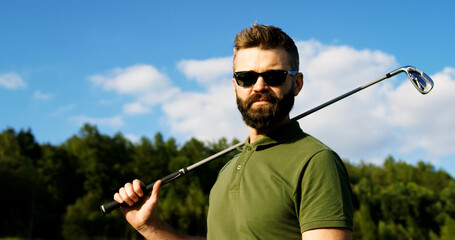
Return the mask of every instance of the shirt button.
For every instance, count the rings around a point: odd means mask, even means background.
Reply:
[[[241,165],[238,165],[237,168],[237,170],[240,170],[241,169]]]

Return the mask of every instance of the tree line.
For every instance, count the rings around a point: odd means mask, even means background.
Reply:
[[[132,143],[120,133],[110,136],[100,133],[96,126],[86,124],[78,132],[60,145],[42,144],[37,143],[30,129],[17,131],[10,128],[0,133],[0,181],[1,197],[0,238],[29,239],[137,239],[141,237],[126,223],[119,209],[105,216],[97,210],[100,204],[112,201],[113,194],[125,183],[137,178],[149,183],[214,154],[238,142],[222,138],[214,142],[203,142],[193,138],[179,146],[174,138],[166,139],[158,132],[152,140],[142,137],[138,143]],[[354,199],[354,239],[455,239],[455,181],[448,173],[422,161],[415,166],[388,156],[382,166],[362,162],[357,165],[343,160],[349,173]],[[236,153],[234,152],[201,167],[186,176],[163,187],[160,195],[159,216],[183,233],[204,236],[206,232],[206,220],[209,193],[220,169]]]

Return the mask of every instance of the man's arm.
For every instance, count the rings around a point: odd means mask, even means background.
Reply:
[[[129,206],[122,207],[123,212],[128,222],[146,239],[167,239],[171,240],[190,239],[201,239],[185,236],[179,233],[155,216],[155,212],[158,204],[158,199],[161,181],[156,182],[153,187],[152,193],[147,195],[143,192],[141,187],[145,185],[142,182],[136,179],[131,183],[127,183],[124,187],[120,188],[119,192],[114,195],[114,200],[120,203],[125,203]]]
[[[302,234],[302,240],[351,240],[352,238],[352,231],[348,229],[342,228],[321,228],[317,229],[314,229],[306,231]]]

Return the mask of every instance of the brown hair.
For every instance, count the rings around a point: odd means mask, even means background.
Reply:
[[[299,70],[299,56],[297,48],[293,40],[284,32],[280,28],[272,26],[262,25],[255,23],[251,27],[243,29],[241,32],[236,35],[234,49],[234,59],[235,59],[237,52],[242,49],[258,47],[265,50],[270,49],[282,48],[288,53],[289,59],[289,64],[292,70]]]

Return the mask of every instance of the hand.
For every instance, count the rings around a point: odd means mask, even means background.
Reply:
[[[137,179],[130,183],[126,183],[124,187],[120,188],[119,192],[114,194],[114,200],[120,203],[126,203],[127,206],[121,206],[126,219],[134,228],[140,232],[149,230],[155,226],[156,224],[155,212],[158,204],[158,198],[160,187],[162,182],[163,181],[159,180],[154,184],[153,189],[151,194],[145,193],[142,189],[145,185],[144,183]]]

